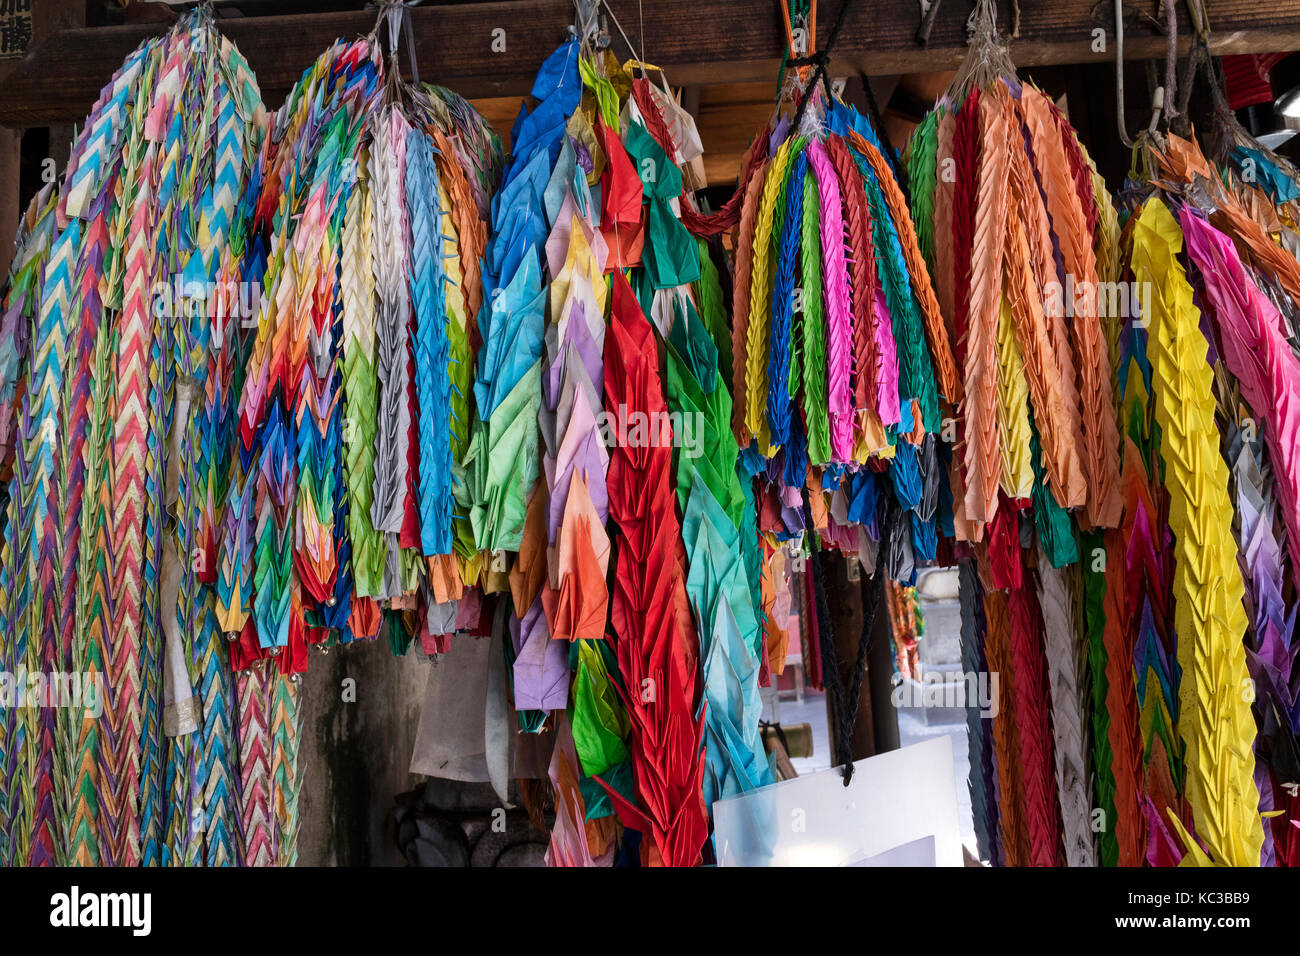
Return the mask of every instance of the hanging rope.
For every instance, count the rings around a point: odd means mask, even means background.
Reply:
[[[845,0],[840,9],[828,38],[826,46],[823,50],[812,52],[806,57],[788,60],[788,65],[798,67],[816,66],[811,78],[805,85],[792,125],[792,129],[798,129],[813,93],[819,82],[824,84],[828,101],[832,96],[830,88],[828,71],[830,56],[846,18],[847,11],[852,5],[852,0]],[[811,50],[815,45],[816,6],[814,2],[809,30],[809,45]],[[787,33],[792,36],[792,27]]]
[[[914,38],[919,45],[926,46],[940,7],[941,0],[931,0],[929,7],[923,10],[922,17]]]
[[[835,762],[839,765],[845,787],[850,784],[854,771],[852,740],[861,698],[861,691],[866,671],[871,632],[879,600],[883,576],[878,568],[863,584],[863,625],[860,634],[850,684],[846,691],[835,645],[825,587],[822,552],[815,550],[812,554],[813,581],[823,668],[823,679],[831,698],[836,731],[834,744]]]

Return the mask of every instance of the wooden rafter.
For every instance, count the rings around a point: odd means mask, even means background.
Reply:
[[[416,7],[412,11],[420,73],[472,97],[517,95],[527,92],[539,63],[562,39],[573,16],[572,0],[515,0],[511,2],[466,2]],[[664,67],[675,85],[774,79],[784,41],[776,0],[609,0],[620,25],[649,62]],[[57,30],[33,45],[27,56],[0,72],[0,125],[33,126],[81,118],[89,109],[102,84],[132,48],[159,28],[155,23]],[[834,50],[832,73],[898,74],[953,69],[964,55],[965,21],[971,6],[962,0],[945,0],[924,48],[915,41],[920,7],[909,0],[856,0]],[[275,104],[330,41],[368,32],[375,20],[373,9],[303,15],[222,18],[221,28],[238,44],[258,76],[267,104]],[[1114,54],[1111,0],[1021,0],[1020,36],[1012,41],[1012,55],[1020,66],[1107,61]],[[1300,0],[1207,0],[1216,54],[1300,49]],[[1124,40],[1127,59],[1163,56],[1165,41],[1155,26],[1159,0],[1126,3],[1132,23]],[[843,0],[822,0],[818,19],[819,39],[823,44]],[[504,30],[505,50],[494,53],[493,44],[497,30]],[[1106,50],[1096,51],[1096,29],[1104,30]],[[1010,0],[1003,0],[1002,23],[1011,24]],[[1186,43],[1192,33],[1184,19],[1179,37]]]

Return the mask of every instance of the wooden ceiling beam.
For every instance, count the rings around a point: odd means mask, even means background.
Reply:
[[[527,92],[539,63],[563,38],[574,14],[571,0],[500,0],[421,6],[411,9],[420,77],[449,85],[468,97],[516,96]],[[674,85],[774,80],[784,42],[776,0],[743,3],[726,0],[608,0],[618,22],[647,61],[665,68]],[[0,74],[0,126],[34,126],[79,119],[87,113],[102,86],[132,48],[158,30],[152,23],[121,26],[61,29],[46,36]],[[832,73],[877,75],[940,71],[955,67],[965,54],[967,3],[948,0],[941,8],[925,48],[916,44],[917,5],[895,2],[857,2],[849,12],[832,55]],[[219,27],[236,42],[256,72],[267,104],[274,108],[304,71],[334,39],[365,34],[375,22],[373,9],[283,16],[222,16]],[[1020,35],[1010,43],[1017,65],[1108,62],[1113,55],[1113,8],[1108,0],[1021,1]],[[1300,50],[1300,0],[1207,0],[1214,53]],[[1124,51],[1128,59],[1163,56],[1166,42],[1155,25],[1156,0],[1131,4]],[[819,41],[824,44],[843,0],[822,0],[818,23]],[[1105,52],[1097,52],[1095,29],[1104,30]],[[1003,0],[1002,24],[1011,23],[1010,0]],[[1179,34],[1184,45],[1192,34],[1184,19]],[[624,46],[612,21],[608,27],[618,49]],[[493,51],[501,36],[504,29],[505,51]]]

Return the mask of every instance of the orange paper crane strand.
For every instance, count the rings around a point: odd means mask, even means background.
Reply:
[[[1098,273],[1092,238],[1073,178],[1064,162],[1065,151],[1060,129],[1052,114],[1050,101],[1030,85],[1022,89],[1021,103],[1031,139],[1053,232],[1061,247],[1067,279],[1063,290],[1074,288],[1079,291],[1070,305],[1073,310],[1070,332],[1080,389],[1084,448],[1083,467],[1088,483],[1088,498],[1082,511],[1086,527],[1114,527],[1118,522],[1121,505],[1119,489],[1118,433],[1114,415],[1107,344],[1097,314]]]
[[[1242,255],[1248,258],[1263,274],[1274,275],[1292,299],[1300,299],[1300,263],[1276,242],[1250,214],[1235,194],[1219,185],[1219,178],[1194,142],[1169,134],[1164,148],[1156,154],[1164,172],[1178,181],[1187,184],[1200,183],[1211,192],[1211,197],[1216,207],[1210,218],[1212,223],[1232,237]]]
[[[1046,470],[1052,494],[1063,508],[1080,507],[1085,501],[1086,487],[1079,458],[1079,428],[1076,409],[1067,405],[1043,308],[1040,285],[1036,277],[1022,214],[1027,210],[1041,209],[1028,160],[1021,150],[1013,150],[1011,182],[1014,213],[1008,217],[1009,245],[1005,263],[1006,273],[1005,286],[1027,375],[1036,426],[1041,436]]]
[[[450,212],[459,242],[462,280],[459,286],[462,306],[471,329],[475,328],[475,319],[482,304],[483,293],[480,262],[487,245],[487,225],[476,213],[472,191],[464,172],[456,162],[456,150],[441,129],[429,129],[436,149],[436,162],[440,182],[451,199]],[[472,349],[478,346],[471,334]]]
[[[1046,295],[1048,283],[1059,283],[1051,224],[1045,204],[1041,172],[1035,177],[1035,167],[1026,154],[1027,169],[1020,171],[1024,183],[1033,185],[1019,193],[1017,210],[1024,227],[1031,258],[1033,273],[1041,297]],[[1082,426],[1079,389],[1069,335],[1067,317],[1063,308],[1046,309],[1045,299],[1045,317],[1055,358],[1056,375],[1069,421],[1071,440],[1077,450],[1083,450]],[[1027,133],[1025,115],[1026,106],[1023,98],[1016,103],[1018,120],[1022,132]]]
[[[1002,848],[1007,866],[1028,865],[1021,755],[1016,728],[1015,712],[1011,707],[1000,706],[993,720],[993,740],[998,781],[998,821]],[[1010,630],[1006,591],[988,590],[984,597],[984,607],[987,618],[986,655],[989,672],[999,674],[999,700],[1011,700],[1017,691],[1012,668]]]
[[[966,467],[965,518],[986,524],[997,514],[1000,456],[997,417],[997,366],[996,341],[1001,299],[1002,263],[1005,245],[1007,209],[1006,194],[1012,142],[1009,118],[1010,98],[1005,86],[1000,82],[979,98],[981,152],[970,278],[965,370]]]

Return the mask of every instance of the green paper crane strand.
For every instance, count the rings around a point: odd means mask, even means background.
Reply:
[[[18,572],[8,530],[25,509],[9,497],[18,455],[22,448],[22,403],[18,387],[27,370],[31,334],[40,307],[45,268],[57,228],[55,212],[58,196],[49,185],[34,197],[20,225],[15,255],[6,283],[0,356],[0,413],[4,414],[2,468],[4,505],[0,512],[7,533],[0,556],[0,670],[15,674],[26,658],[27,641],[19,622],[19,609],[26,606],[15,602],[25,592],[26,578]],[[26,730],[17,707],[0,707],[0,865],[13,866],[20,862],[17,852],[21,795],[27,788],[19,772],[26,745]]]

